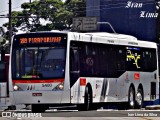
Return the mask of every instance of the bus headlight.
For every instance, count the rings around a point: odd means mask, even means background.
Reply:
[[[55,88],[51,89],[54,91],[59,90],[63,90],[64,86],[64,85],[65,84],[62,83],[58,84]]]
[[[63,90],[64,86],[63,84],[59,84],[58,87],[60,90]]]
[[[14,92],[15,91],[23,90],[17,85],[14,85],[13,88]]]

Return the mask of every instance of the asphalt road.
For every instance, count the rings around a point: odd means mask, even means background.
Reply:
[[[86,118],[82,117],[74,117],[68,118],[64,117],[66,118],[62,117],[56,118],[57,117],[52,118],[54,117],[50,118],[52,117],[44,117],[42,118],[3,118],[1,119],[0,117],[0,120],[160,120],[160,118],[146,118],[132,117],[134,118],[123,117],[119,118],[115,117],[101,117],[103,118],[95,117]]]
[[[160,120],[160,110],[153,110],[155,111],[147,110],[126,110],[121,111],[115,110],[107,110],[89,111],[75,111],[77,110],[71,111],[63,110],[59,111],[53,110],[48,110],[44,113],[31,113],[31,111],[29,110],[19,110],[17,111],[1,111],[0,114],[1,114],[0,116],[4,115],[2,116],[4,117],[0,117],[0,120]],[[5,116],[9,113],[11,117],[9,117]]]

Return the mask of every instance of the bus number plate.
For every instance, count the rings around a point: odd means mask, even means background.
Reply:
[[[32,93],[32,96],[42,96],[42,93]]]

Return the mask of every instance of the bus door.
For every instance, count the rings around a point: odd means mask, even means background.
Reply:
[[[5,99],[7,96],[7,79],[6,76],[7,78],[6,73],[6,66],[5,62],[1,61],[0,62],[0,104],[5,104],[6,103],[6,99]]]
[[[81,90],[78,89],[80,89],[79,84],[77,82],[79,78],[80,74],[79,76],[80,72],[79,65],[79,53],[78,46],[76,44],[72,43],[71,45],[70,52],[70,86],[71,90],[74,90],[72,91],[71,91],[72,97],[74,94],[74,102],[75,100],[77,101],[79,96],[79,92],[77,92]],[[74,89],[73,87],[74,84]],[[76,93],[72,93],[73,92],[74,92]],[[76,92],[74,91],[78,91]]]

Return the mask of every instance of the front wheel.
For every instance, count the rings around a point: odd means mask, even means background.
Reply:
[[[86,110],[90,110],[92,102],[92,96],[91,92],[90,92],[88,87],[85,88],[85,92],[84,105],[84,109]]]
[[[78,110],[81,111],[87,111],[92,109],[92,100],[93,102],[92,97],[92,89],[90,87],[86,86],[84,96],[84,104],[80,104],[76,106],[78,106]]]

